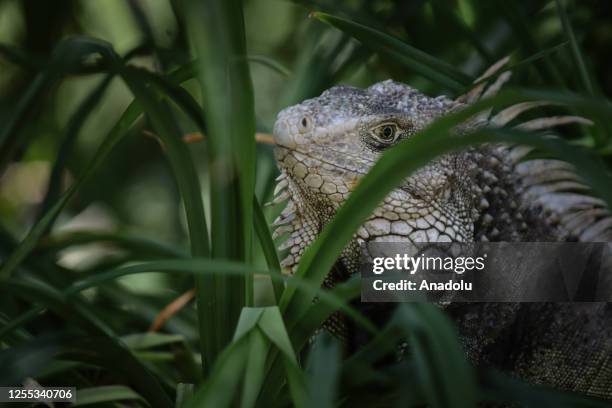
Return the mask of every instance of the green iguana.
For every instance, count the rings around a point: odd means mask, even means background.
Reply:
[[[551,160],[518,161],[525,153],[525,148],[489,144],[440,157],[408,178],[385,198],[356,233],[339,260],[349,272],[357,272],[360,244],[372,241],[415,242],[540,241],[612,241],[612,219],[603,202],[591,196],[567,163]],[[437,118],[497,92],[511,74],[505,71],[491,84],[486,81],[506,62],[506,58],[486,72],[472,91],[454,101],[444,96],[430,97],[404,84],[388,80],[363,89],[337,85],[319,96],[280,111],[274,127],[275,153],[281,173],[275,193],[275,203],[288,202],[275,224],[275,238],[286,237],[279,249],[289,252],[281,265],[289,271],[295,270],[301,255],[376,161],[382,151],[411,136]],[[612,305],[605,303],[459,303],[448,306],[446,310],[457,324],[462,342],[471,362],[496,367],[533,383],[550,385],[562,389],[612,399]],[[542,104],[533,102],[514,105],[494,115],[486,112],[471,120],[477,126],[504,126],[526,111]],[[539,130],[562,124],[588,121],[580,117],[562,116],[536,119],[517,125],[522,129]],[[331,285],[341,276],[329,276],[326,283]]]

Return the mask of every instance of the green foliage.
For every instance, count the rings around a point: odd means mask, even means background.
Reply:
[[[104,12],[132,20],[140,35],[131,43],[91,35],[47,38],[47,49],[32,48],[32,43],[0,45],[1,60],[16,71],[12,92],[0,75],[0,92],[7,97],[0,103],[0,167],[3,183],[25,187],[12,174],[42,160],[49,169],[34,203],[10,196],[0,184],[0,384],[15,385],[29,377],[44,385],[74,385],[79,388],[78,405],[170,407],[395,406],[473,407],[485,399],[540,406],[607,406],[594,399],[525,384],[500,374],[471,367],[465,360],[451,321],[432,305],[408,304],[398,307],[384,327],[377,327],[353,306],[361,291],[358,276],[329,289],[320,287],[339,254],[363,220],[399,182],[440,154],[475,144],[495,142],[522,143],[573,164],[595,193],[612,205],[611,174],[610,91],[594,70],[606,57],[583,48],[580,15],[594,12],[568,2],[499,2],[499,9],[476,1],[447,2],[299,1],[307,7],[263,1],[169,1],[164,10],[135,3],[93,1],[81,9],[66,5],[66,13],[83,13],[82,19],[104,20]],[[274,118],[269,114],[342,81],[362,86],[392,75],[433,93],[466,91],[488,64],[512,53],[511,66],[519,87],[443,118],[386,152],[306,252],[294,277],[281,276],[278,256],[268,225],[279,209],[262,208],[276,175],[269,146],[255,146],[255,131],[270,131]],[[561,130],[557,138],[505,128],[479,130],[458,138],[449,131],[475,113],[535,99],[556,102],[555,109],[576,112],[594,121],[595,126]],[[323,322],[338,310],[371,337],[361,350],[348,354],[337,340],[317,331]],[[78,220],[95,203],[112,210],[114,229],[65,229],[66,220]],[[197,307],[185,306],[157,333],[146,331],[162,308],[195,284]],[[51,111],[68,85],[95,79],[61,121]],[[181,136],[194,131],[206,135],[201,147],[186,145]],[[148,221],[169,220],[170,229],[138,224],[157,205]],[[397,346],[406,340],[409,352],[404,361],[395,361]],[[70,255],[87,258],[88,247],[99,255],[81,264],[70,261]],[[285,12],[276,25],[262,26],[259,20]],[[28,38],[42,40],[25,13]],[[174,36],[168,41],[164,19],[173,21]],[[135,193],[146,182],[157,186],[142,196]],[[144,131],[156,136],[162,147],[138,135]],[[89,138],[93,120],[98,128],[96,138]],[[110,106],[116,110],[109,116],[99,111]],[[516,50],[512,34],[520,40]]]

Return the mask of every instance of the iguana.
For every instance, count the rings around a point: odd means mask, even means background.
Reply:
[[[591,196],[567,163],[553,160],[519,160],[525,153],[525,148],[499,145],[486,145],[439,157],[407,179],[387,196],[358,230],[338,261],[350,272],[357,272],[360,243],[373,241],[444,242],[509,241],[612,241],[612,218],[603,202]],[[444,96],[430,97],[404,84],[387,80],[363,89],[347,86],[334,86],[317,97],[280,111],[274,127],[275,155],[281,173],[275,192],[275,203],[288,202],[275,224],[275,238],[286,237],[279,249],[288,253],[281,265],[289,271],[294,271],[304,250],[315,238],[384,150],[415,134],[437,118],[497,92],[510,75],[509,71],[493,76],[507,60],[503,60],[485,73],[470,92],[455,100]],[[532,382],[612,400],[612,305],[605,303],[470,303],[448,305],[447,312],[455,321],[468,357],[472,362],[496,367]],[[542,104],[535,102],[515,105],[493,115],[487,111],[472,119],[472,126],[505,126],[526,111]],[[523,129],[538,130],[561,124],[587,121],[579,117],[563,116],[536,119],[517,125]],[[326,282],[329,286],[342,277],[329,275]]]

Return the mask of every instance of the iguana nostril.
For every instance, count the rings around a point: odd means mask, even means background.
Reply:
[[[290,148],[296,147],[296,143],[292,134],[291,128],[288,124],[286,120],[278,119],[274,125],[273,134],[274,142],[278,145]]]
[[[312,119],[307,116],[303,116],[299,122],[299,124],[298,129],[301,134],[309,132],[312,130]]]

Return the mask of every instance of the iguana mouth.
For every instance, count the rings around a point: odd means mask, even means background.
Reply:
[[[312,162],[313,161],[327,165],[342,171],[343,174],[349,171],[346,167],[343,167],[336,162],[330,161],[302,150],[295,148],[291,148],[277,143],[275,147],[275,157],[280,166],[284,167],[285,163],[284,161],[288,155],[298,162],[302,162],[306,159]],[[358,173],[361,175],[365,175],[370,168],[376,163],[372,161],[368,161],[369,165],[366,170],[356,169],[349,169],[353,173]],[[288,171],[291,169],[285,167]]]

